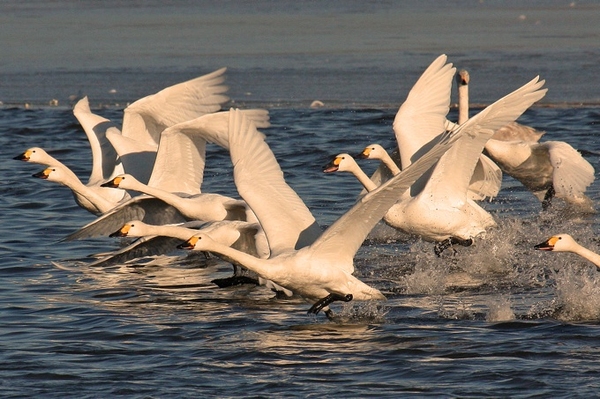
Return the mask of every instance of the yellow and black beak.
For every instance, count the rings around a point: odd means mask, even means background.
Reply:
[[[334,159],[323,167],[323,172],[326,173],[330,173],[338,171],[342,158],[338,156],[337,155]]]
[[[31,151],[28,150],[23,153],[13,158],[13,159],[18,160],[25,161],[29,161],[31,156]]]
[[[547,251],[552,251],[554,248],[554,246],[559,239],[559,237],[554,236],[541,243],[534,246],[534,249],[538,250]]]
[[[126,237],[131,227],[131,225],[127,223],[128,224],[123,225],[120,229],[110,234],[109,237]]]
[[[185,242],[177,246],[178,249],[192,250],[194,249],[197,242],[198,242],[199,238],[195,236],[193,236]]]
[[[372,150],[372,148],[368,147],[366,147],[361,153],[357,154],[356,158],[365,159],[369,158],[370,154]]]
[[[51,168],[47,168],[42,171],[32,175],[32,177],[34,177],[44,179],[48,179],[49,176],[52,171],[52,169]]]
[[[124,178],[120,176],[115,178],[114,179],[104,183],[100,186],[105,187],[114,188],[118,188],[120,184],[123,179]]]

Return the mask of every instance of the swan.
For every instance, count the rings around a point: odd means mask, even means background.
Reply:
[[[538,142],[544,133],[527,126],[514,122],[499,129],[485,145],[485,151],[494,162],[499,165],[503,172],[511,176],[520,182],[536,196],[542,205],[542,209],[546,209],[550,206],[553,197],[561,198],[569,204],[576,205],[582,210],[594,212],[592,201],[584,194],[587,188],[594,180],[594,168],[580,153],[567,143],[562,141],[554,141]],[[468,86],[470,78],[467,71],[462,70],[457,76],[459,99],[459,123],[468,118],[469,107]]]
[[[227,148],[228,112],[218,112],[199,117],[190,121],[183,122],[166,129],[161,135],[160,142],[151,176],[148,184],[144,184],[130,174],[122,174],[106,182],[101,186],[117,188],[143,193],[123,202],[108,212],[62,239],[68,241],[110,234],[129,220],[140,220],[153,225],[173,224],[193,220],[211,221],[226,220],[241,220],[252,221],[253,216],[244,201],[219,194],[200,192],[204,173],[206,145],[207,141],[220,145]],[[242,111],[261,127],[270,127],[268,111],[259,109]]]
[[[329,305],[335,301],[368,300],[385,300],[385,296],[375,288],[371,287],[352,275],[354,271],[353,258],[368,234],[403,192],[447,151],[454,141],[451,135],[445,133],[421,159],[395,177],[363,197],[346,213],[322,233],[316,225],[314,218],[301,199],[284,180],[282,171],[273,153],[256,127],[238,110],[231,110],[230,114],[229,131],[230,157],[234,168],[234,180],[239,193],[255,213],[267,237],[271,251],[269,258],[262,259],[231,248],[217,242],[208,234],[196,234],[180,247],[212,252],[232,260],[302,297],[312,305],[308,312],[316,314],[323,310],[327,317],[334,317]],[[298,245],[308,231],[310,238],[302,245]]]
[[[572,252],[586,259],[591,262],[600,270],[600,255],[586,248],[578,243],[568,234],[559,234],[551,237],[545,241],[534,246],[535,249],[544,251],[563,252]]]
[[[84,209],[96,215],[104,213],[113,208],[120,202],[131,197],[125,190],[111,188],[99,187],[105,181],[125,171],[116,152],[106,137],[106,130],[114,125],[107,119],[92,113],[89,107],[89,99],[85,97],[77,102],[73,109],[74,114],[82,126],[90,144],[92,156],[92,167],[88,182],[84,184],[71,169],[39,147],[31,147],[13,159],[49,166],[55,169],[48,168],[36,175],[38,176],[63,185],[71,189],[76,203]]]
[[[384,219],[388,224],[409,234],[419,236],[428,241],[436,242],[435,253],[439,256],[443,250],[454,244],[468,246],[473,243],[473,239],[496,225],[494,218],[467,195],[470,178],[486,141],[491,137],[494,131],[520,116],[528,107],[545,95],[547,89],[540,89],[544,83],[537,77],[530,82],[497,101],[457,128],[457,130],[465,130],[470,133],[461,135],[456,145],[443,155],[433,171],[413,185],[399,200],[396,205],[390,207]],[[402,155],[402,146],[400,146],[401,159],[406,159]],[[359,180],[365,182],[364,176]],[[440,108],[440,113],[446,112]],[[347,162],[351,161],[345,156]],[[364,187],[369,190],[369,186]]]
[[[124,110],[121,130],[115,127],[109,128],[106,133],[107,138],[114,147],[122,162],[126,172],[134,176],[142,182],[147,183],[151,175],[155,157],[159,145],[161,134],[168,127],[219,111],[224,103],[230,99],[224,94],[229,88],[222,84],[225,79],[226,68],[221,68],[213,72],[184,82],[167,87],[156,93],[139,99],[128,106]]]
[[[396,162],[380,144],[373,144],[367,145],[358,157],[366,159],[378,159],[388,168],[392,175],[396,175],[400,170],[410,164],[424,146],[444,128],[447,114],[449,110],[452,79],[456,71],[447,60],[447,55],[441,55],[434,60],[417,81],[410,91],[406,99],[398,110],[393,123],[393,128],[398,146],[400,166]],[[500,189],[501,181],[501,172],[499,168],[481,153],[479,159],[472,174],[468,192],[471,199],[478,200],[496,196]]]

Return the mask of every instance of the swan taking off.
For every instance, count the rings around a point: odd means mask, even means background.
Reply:
[[[493,161],[497,163],[503,172],[515,178],[531,191],[541,201],[543,210],[549,207],[553,197],[561,198],[569,204],[576,205],[581,211],[594,212],[592,201],[584,194],[587,188],[594,180],[594,168],[580,153],[567,143],[562,141],[554,141],[538,142],[544,133],[527,126],[513,122],[499,129],[485,145],[485,151]],[[469,99],[468,86],[470,77],[467,71],[461,70],[457,76],[459,103],[459,124],[468,119],[469,107]]]
[[[444,249],[454,244],[471,245],[474,238],[496,225],[492,216],[468,195],[472,176],[485,144],[497,129],[516,119],[529,107],[545,95],[547,89],[542,89],[544,82],[537,77],[528,83],[490,105],[456,129],[466,132],[457,139],[458,143],[442,156],[439,162],[428,175],[421,178],[389,209],[384,219],[388,224],[409,234],[419,236],[426,240],[436,242],[435,252],[438,256]],[[406,163],[414,162],[425,150],[428,146],[415,148],[415,142],[406,139],[406,148],[404,154],[402,142],[399,147],[404,168],[405,154],[410,155]],[[446,112],[446,107],[439,106],[437,121],[438,132],[443,130]],[[441,84],[451,87],[453,70],[449,70],[452,74],[445,73]],[[450,63],[444,67],[436,62],[438,70],[445,71]],[[396,118],[405,114],[404,103]],[[438,78],[435,90],[442,90]],[[413,117],[418,117],[418,110],[412,110]],[[348,171],[356,171],[355,167],[348,166]],[[361,181],[373,187],[363,177]],[[346,163],[350,164],[350,160],[345,156]],[[433,121],[433,114],[428,117]],[[433,132],[432,127],[427,132]],[[449,103],[449,96],[445,101]]]
[[[243,220],[254,221],[254,217],[247,207],[244,201],[214,193],[205,193],[201,191],[204,175],[207,142],[213,142],[228,149],[228,112],[215,112],[169,127],[162,133],[150,181],[146,185],[130,174],[119,175],[102,185],[106,187],[116,187],[143,193],[124,202],[105,214],[65,238],[65,240],[74,240],[109,234],[130,220],[137,219],[149,224],[157,225],[179,223],[192,220],[212,221],[225,220]],[[266,127],[270,125],[268,111],[259,109],[241,111],[259,126]]]
[[[266,259],[261,259],[236,250],[218,243],[207,234],[196,235],[189,239],[183,248],[213,252],[236,262],[302,297],[313,305],[308,312],[316,314],[322,310],[331,318],[332,312],[329,306],[333,301],[368,300],[385,300],[385,295],[353,276],[354,269],[353,258],[368,234],[405,190],[434,164],[453,144],[457,135],[444,134],[429,151],[410,167],[362,198],[326,230],[319,235],[314,234],[314,219],[303,202],[284,180],[282,171],[273,153],[259,131],[241,112],[233,109],[230,113],[229,132],[230,154],[234,170],[235,184],[240,194],[256,215],[265,232],[271,248],[271,256]],[[305,215],[302,230],[298,229],[295,215]],[[298,247],[299,241],[309,231],[311,237]]]

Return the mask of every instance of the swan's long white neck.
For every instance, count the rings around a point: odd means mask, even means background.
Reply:
[[[576,243],[575,243],[571,246],[570,251],[579,255],[586,259],[595,264],[598,269],[600,269],[600,254],[598,254]]]
[[[158,235],[171,237],[179,239],[183,241],[187,240],[193,235],[197,233],[197,231],[180,226],[167,225],[155,226],[150,225],[146,225],[143,231],[144,235]]]
[[[97,193],[81,182],[81,180],[70,169],[63,165],[62,172],[65,175],[65,179],[61,180],[60,183],[72,190],[75,199],[78,204],[83,204],[86,208],[91,206],[97,209],[98,213],[104,213],[110,210],[114,207],[114,204]]]
[[[469,119],[469,103],[468,84],[460,84],[459,82],[458,89],[458,125],[462,124]]]
[[[278,267],[277,262],[268,262],[268,260],[258,258],[254,256],[222,244],[213,240],[210,240],[208,245],[203,249],[210,252],[214,252],[225,257],[229,260],[241,265],[267,279],[279,284],[277,272],[280,268]]]
[[[377,186],[364,172],[355,161],[352,160],[352,168],[348,167],[348,168],[344,170],[353,174],[368,192],[375,190]]]
[[[146,185],[131,177],[128,177],[129,182],[126,188],[144,193],[159,199],[170,205],[176,207],[181,197],[177,195],[167,191],[154,187]]]
[[[387,152],[384,152],[384,154],[381,159],[381,160],[384,164],[391,172],[394,176],[398,175],[401,171],[400,169]]]

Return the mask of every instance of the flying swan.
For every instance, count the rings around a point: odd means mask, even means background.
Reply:
[[[354,271],[353,257],[368,234],[402,193],[447,151],[460,133],[454,135],[444,134],[421,159],[395,177],[363,197],[346,213],[315,239],[314,219],[301,199],[286,183],[279,165],[263,136],[239,110],[230,111],[229,134],[230,154],[234,170],[234,180],[239,193],[255,213],[265,232],[271,251],[269,259],[261,259],[218,243],[207,234],[195,234],[181,247],[212,252],[230,259],[302,297],[313,305],[307,312],[317,314],[322,309],[329,318],[334,317],[329,305],[334,301],[367,300],[384,300],[385,296],[378,290],[364,283],[352,275]],[[311,238],[303,245],[297,244],[308,231]],[[296,222],[299,216],[304,218],[300,225]]]
[[[584,194],[587,188],[594,180],[594,168],[582,155],[566,142],[560,141],[538,142],[544,133],[527,126],[513,122],[499,129],[485,145],[485,151],[493,161],[499,165],[503,172],[511,176],[520,182],[536,196],[542,205],[542,209],[547,209],[550,205],[553,197],[562,198],[565,202],[578,206],[581,211],[594,212],[592,201]],[[459,124],[468,119],[469,107],[468,85],[470,78],[467,71],[463,70],[457,75],[459,99]]]
[[[107,182],[102,186],[130,190],[142,193],[120,204],[109,212],[84,226],[63,239],[68,241],[110,234],[130,220],[140,220],[148,224],[156,225],[173,224],[196,220],[207,221],[230,220],[243,220],[253,222],[254,217],[244,201],[214,193],[205,193],[201,191],[204,174],[206,145],[207,141],[218,144],[227,148],[228,112],[219,112],[199,117],[190,121],[183,122],[166,129],[161,135],[160,142],[150,181],[146,185],[129,174],[119,175]],[[270,127],[268,110],[242,110],[260,127]]]
[[[414,184],[385,215],[385,222],[393,221],[393,227],[399,228],[406,232],[437,243],[434,249],[437,255],[450,246],[456,244],[467,246],[472,245],[473,239],[497,224],[492,216],[468,196],[468,189],[475,166],[486,142],[498,128],[518,118],[526,109],[545,95],[547,89],[540,89],[544,83],[537,78],[497,101],[457,128],[463,127],[470,134],[463,134],[457,140],[457,144],[444,154],[433,170]],[[417,159],[424,149],[420,149],[413,154],[412,159]],[[439,111],[443,118],[446,111],[440,107]],[[405,159],[402,153],[403,146],[400,146],[401,159]],[[451,85],[452,76],[446,84]],[[437,123],[444,126],[443,119]],[[347,156],[344,161],[349,161]]]

